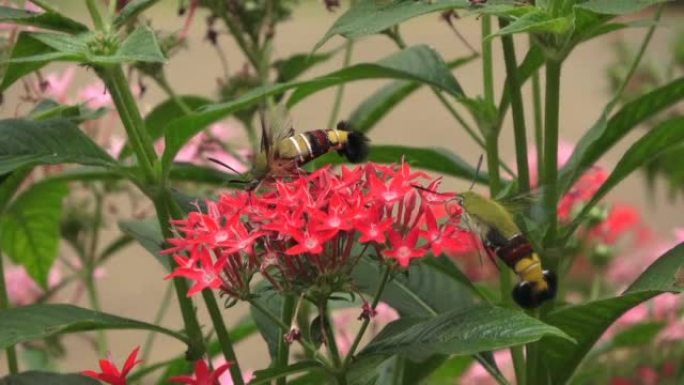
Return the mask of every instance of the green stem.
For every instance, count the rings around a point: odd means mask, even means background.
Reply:
[[[543,120],[540,79],[538,70],[532,74],[531,80],[533,105],[535,139],[537,170],[537,185],[544,174],[543,149]],[[530,39],[530,44],[533,44],[531,37]]]
[[[554,59],[547,59],[546,66],[545,116],[544,139],[544,175],[543,184],[544,188],[543,203],[548,224],[548,230],[545,242],[545,247],[553,246],[557,237],[558,225],[557,211],[558,193],[558,161],[557,157],[558,151],[559,117],[560,89],[560,82],[562,61]]]
[[[492,44],[491,39],[484,39],[492,34],[491,16],[487,15],[482,15],[481,20],[482,46],[483,84],[484,92],[484,100],[490,105],[494,105],[494,84],[493,65]]]
[[[338,117],[344,93],[345,87],[345,83],[343,83],[337,87],[337,88],[332,111],[329,120],[327,128],[333,128],[337,122]],[[343,68],[348,67],[351,62],[354,44],[354,40],[348,39],[346,43],[344,56],[343,63]]]
[[[294,316],[295,302],[295,297],[292,295],[284,295],[281,311],[281,319],[284,325],[290,325]],[[276,367],[283,368],[287,366],[288,364],[290,348],[290,344],[284,338],[280,338],[278,342],[276,361]],[[277,380],[277,385],[286,385],[286,377],[282,377]]]
[[[156,179],[154,169],[154,164],[156,160],[156,154],[150,137],[148,133],[145,129],[144,123],[136,102],[132,94],[127,80],[120,65],[103,68],[99,72],[107,87],[110,93],[128,137],[129,141],[138,161],[138,164],[142,171],[148,183],[154,183]]]
[[[334,333],[332,329],[332,325],[329,313],[329,309],[327,305],[327,300],[324,300],[319,307],[319,316],[322,322],[321,323],[325,337],[325,343],[327,347],[332,360],[333,364],[336,368],[340,368],[342,365],[342,361],[336,341]]]
[[[510,96],[514,130],[517,168],[518,173],[518,191],[523,194],[529,192],[530,188],[529,168],[527,154],[527,142],[524,111],[520,84],[518,76],[517,60],[515,54],[515,48],[513,39],[511,35],[504,35],[501,38]],[[504,19],[499,17],[499,24],[500,28],[506,27],[509,23]]]
[[[487,167],[489,179],[490,195],[493,198],[497,196],[501,188],[499,169],[498,135],[494,132],[491,132],[486,138],[486,145]]]
[[[163,295],[160,305],[152,323],[156,325],[160,324],[164,317],[171,303],[171,299],[173,294],[173,286],[169,284],[166,288]],[[157,333],[155,332],[149,332],[143,344],[142,350],[143,354],[141,359],[143,363],[143,365],[147,366],[146,363],[150,362],[149,359],[152,347],[156,339]]]
[[[201,292],[211,319],[224,356],[227,362],[231,362],[233,365],[229,368],[234,385],[244,385],[244,382],[238,361],[233,346],[231,338],[227,330],[216,300],[213,291],[209,289],[206,289]]]
[[[102,310],[93,275],[91,270],[85,277],[85,281],[86,291],[89,299],[90,305],[92,309],[100,313]],[[98,353],[101,357],[105,356],[108,350],[106,337],[103,330],[99,330],[96,334],[96,344]]]
[[[639,49],[626,75],[608,106],[607,110],[609,113],[619,101],[626,87],[635,73],[652,38],[657,27],[663,11],[665,3],[661,3],[657,9],[653,19],[653,23],[649,29],[641,44]]]
[[[192,113],[192,109],[179,97],[170,85],[167,78],[163,72],[158,76],[153,76],[153,78],[160,87],[182,111],[184,115],[189,115]]]
[[[525,383],[519,383],[522,384],[533,385],[537,385],[537,375],[539,356],[539,347],[538,342],[526,344],[527,359],[526,364],[526,374],[527,378]],[[539,319],[539,309],[532,310],[532,316]]]
[[[86,0],[87,7],[94,25],[96,29],[101,31],[104,30],[105,26],[97,4],[95,0]]]
[[[362,339],[364,334],[370,323],[372,317],[368,316],[370,317],[365,317],[361,326],[355,337],[355,338],[347,354],[342,365],[343,370],[346,369],[351,362],[351,360]],[[384,271],[378,287],[374,295],[371,305],[371,309],[374,311],[380,301],[381,296],[388,281],[391,273],[391,268],[387,266]]]
[[[86,255],[82,255],[83,261],[83,265],[85,269],[84,281],[91,307],[98,312],[102,310],[94,277],[95,271],[97,267],[97,250],[102,219],[103,203],[104,196],[97,190],[97,186],[93,186],[93,191],[95,202],[95,216],[92,228],[90,229],[92,233],[88,250]],[[96,334],[98,353],[102,356],[106,355],[108,349],[106,336],[104,330],[98,330]]]
[[[187,335],[190,340],[188,356],[191,360],[199,359],[205,353],[206,349],[203,336],[195,312],[194,306],[192,300],[186,295],[189,289],[187,281],[181,277],[174,277],[173,282],[182,317]],[[161,193],[159,198],[151,197],[154,203],[158,219],[164,238],[167,239],[173,236],[169,223],[170,223],[169,206],[170,208],[170,197],[168,193]],[[173,270],[176,266],[176,262],[169,256],[168,260]]]
[[[431,88],[433,92],[442,104],[452,116],[463,128],[470,137],[482,148],[486,150],[486,143],[465,120],[458,112],[441,93],[440,91],[434,88]],[[398,48],[402,49],[406,48],[406,44],[397,27],[395,30],[390,30],[386,33],[389,38],[394,41]],[[514,177],[515,175],[511,169],[511,168],[502,162],[499,162],[500,166],[511,176]],[[490,59],[491,61],[491,54]]]
[[[227,27],[237,44],[257,73],[260,73],[260,62],[248,42],[245,40],[240,27],[228,12],[225,6],[226,1],[221,0],[213,2],[215,3],[217,12]]]
[[[32,3],[38,6],[44,10],[49,12],[56,13],[60,13],[56,9],[43,0],[31,0],[31,4]]]
[[[266,308],[261,305],[258,301],[249,300],[250,305],[268,318],[284,332],[282,333],[288,333],[290,330],[290,325],[285,324],[281,319],[276,316]],[[297,339],[298,343],[309,353],[322,363],[326,368],[330,369],[331,367],[329,361],[322,355],[317,351],[319,350],[306,341],[302,339]]]
[[[3,310],[9,309],[10,305],[7,291],[4,270],[3,256],[0,253],[0,312]],[[19,370],[18,369],[18,364],[16,350],[15,345],[11,345],[5,349],[8,366],[10,374],[17,374]]]

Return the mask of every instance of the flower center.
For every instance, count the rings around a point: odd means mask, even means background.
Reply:
[[[397,254],[400,260],[401,259],[405,259],[410,257],[411,253],[411,251],[409,247],[405,246],[402,246],[397,249]]]
[[[318,241],[316,239],[312,238],[307,238],[305,242],[305,247],[308,249],[313,249],[318,245]]]
[[[385,201],[391,201],[395,200],[398,196],[399,195],[395,192],[397,191],[387,191],[383,193],[382,196]]]
[[[222,242],[226,241],[228,238],[228,233],[225,231],[220,231],[216,233],[214,237],[215,242],[219,243]]]

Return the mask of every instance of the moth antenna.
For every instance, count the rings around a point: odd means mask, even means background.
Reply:
[[[239,176],[243,176],[243,174],[239,172],[235,169],[229,165],[222,161],[218,159],[212,157],[208,157],[207,159],[212,162],[226,168],[231,171],[235,174]]]
[[[483,156],[484,155],[480,154],[477,165],[476,170],[476,172],[471,182],[471,184],[468,190],[469,191],[471,191],[473,189],[480,172],[483,161]]]

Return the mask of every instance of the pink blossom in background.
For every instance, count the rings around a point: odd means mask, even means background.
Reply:
[[[680,300],[677,295],[669,293],[664,293],[648,301],[634,307],[622,315],[604,334],[601,338],[604,340],[611,337],[617,332],[635,324],[648,321],[657,321],[674,322],[677,320],[680,307]],[[675,330],[670,330],[669,333],[675,333]],[[667,328],[661,334],[661,339],[664,333]]]
[[[24,267],[19,265],[9,265],[5,267],[5,278],[9,300],[13,305],[21,306],[33,304],[39,298],[44,294],[44,290],[31,278]],[[48,280],[48,287],[54,287],[60,283],[62,276],[59,267],[53,266],[49,273]]]
[[[247,171],[247,166],[244,162],[224,150],[223,145],[235,138],[240,130],[235,124],[215,123],[205,130],[200,132],[188,141],[181,149],[176,156],[175,161],[182,162],[200,164],[208,164],[225,172],[231,172],[222,166],[209,161],[208,158],[214,158],[226,164],[241,173]],[[244,150],[238,150],[237,153],[244,158],[248,158],[248,152]],[[159,141],[156,145],[158,151],[163,151],[163,142]]]
[[[673,230],[675,238],[678,243],[684,242],[684,228],[676,228]]]
[[[50,73],[45,76],[45,88],[43,93],[44,95],[53,99],[59,103],[64,104],[69,103],[69,98],[68,93],[74,79],[75,71],[76,70],[75,66],[68,66],[61,74],[53,72]]]
[[[461,385],[497,385],[498,383],[484,368],[483,366],[476,362],[474,362],[460,378],[458,383]],[[511,356],[508,350],[499,350],[494,353],[494,359],[505,378],[507,378],[511,384],[515,384],[515,376],[513,364]]]
[[[638,230],[642,223],[642,218],[640,212],[636,207],[623,204],[614,204],[610,209],[608,216],[604,221],[591,229],[588,233],[589,237],[600,239],[603,243],[611,245],[616,243],[622,237],[627,233]]]
[[[219,385],[234,385],[231,375],[229,371],[227,371],[222,374],[218,377]],[[212,360],[212,366],[215,368],[219,367],[227,363],[224,357],[220,356]],[[246,384],[254,378],[254,372],[250,370],[247,370],[242,373],[243,379]]]
[[[538,186],[538,179],[537,170],[538,166],[537,159],[537,151],[536,146],[530,145],[528,149],[528,161],[530,177],[530,182],[532,186]],[[572,143],[561,140],[559,142],[557,157],[557,160],[559,168],[563,166],[567,162],[571,156],[574,150],[574,146]]]
[[[336,338],[336,344],[340,353],[346,355],[349,351],[356,335],[357,328],[355,327],[362,321],[359,321],[360,310],[355,307],[338,310],[333,313],[332,321]],[[399,319],[399,314],[394,308],[380,301],[375,309],[376,313],[371,320],[371,328],[366,336],[374,337],[385,326],[391,322]]]
[[[105,148],[108,154],[114,158],[118,158],[126,143],[126,139],[124,137],[114,134],[112,134],[108,139],[107,143],[105,144]]]
[[[96,81],[79,90],[78,94],[79,100],[85,103],[90,109],[96,109],[113,106],[113,102],[110,95],[105,86],[101,81]]]

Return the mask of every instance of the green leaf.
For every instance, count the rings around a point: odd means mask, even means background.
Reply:
[[[473,304],[474,293],[470,285],[465,283],[458,277],[445,268],[422,262],[412,263],[406,274],[397,274],[388,283],[382,295],[381,300],[394,308],[403,316],[415,316],[436,315],[456,308],[460,308]],[[354,281],[361,291],[370,294],[375,293],[383,269],[374,261],[369,258],[362,258],[352,275]]]
[[[87,31],[88,27],[76,21],[58,13],[47,11],[38,13],[4,6],[0,6],[0,23],[12,23],[37,27],[40,28],[60,31],[70,33],[78,33]]]
[[[153,141],[163,136],[168,124],[174,120],[186,116],[186,114],[174,98],[168,98],[154,107],[144,118],[145,128]],[[190,95],[184,95],[177,98],[193,111],[213,102],[205,97]],[[132,154],[131,148],[126,144],[119,154],[119,158],[122,159]]]
[[[653,5],[670,1],[668,0],[589,0],[576,5],[574,6],[576,7],[591,11],[596,13],[614,15],[621,15],[633,13],[640,11],[643,9]]]
[[[292,88],[298,87],[301,91],[298,95],[293,95],[289,102],[299,101],[313,92],[347,81],[374,77],[416,80],[430,84],[455,96],[462,95],[460,87],[449,71],[445,64],[433,50],[425,46],[416,46],[404,50],[375,64],[358,64],[312,80],[272,85],[257,88],[230,102],[206,106],[190,115],[173,121],[168,125],[166,133],[166,146],[162,159],[163,170],[167,172],[172,161],[181,147],[198,132],[209,124],[219,120],[238,110],[242,109],[264,100],[268,96],[276,95]],[[426,60],[425,64],[419,60]],[[364,71],[370,68],[371,72]]]
[[[660,257],[620,296],[591,302],[579,305],[571,305],[551,312],[544,320],[549,324],[557,327],[576,340],[575,344],[557,339],[546,339],[541,342],[540,351],[543,358],[543,366],[547,368],[553,384],[562,384],[567,382],[592,347],[609,326],[615,322],[620,316],[633,307],[657,295],[667,292],[678,292],[682,290],[676,286],[675,274],[684,264],[684,243],[681,243]]]
[[[65,304],[41,304],[0,310],[0,349],[4,349],[10,346],[20,343],[49,337],[62,334],[95,330],[130,329],[147,330],[162,333],[187,343],[187,338],[176,332],[156,325]]]
[[[176,181],[187,182],[203,183],[226,186],[231,178],[235,178],[234,174],[229,175],[212,167],[202,166],[186,163],[174,163],[171,170],[170,178]]]
[[[259,370],[254,372],[254,378],[249,383],[250,385],[254,385],[266,383],[271,383],[271,381],[297,373],[314,371],[323,369],[322,364],[317,361],[311,360],[306,360],[289,365],[285,367],[278,367]]]
[[[419,88],[423,84],[415,82],[402,80],[390,83],[383,87],[361,102],[351,114],[349,120],[354,129],[363,132],[368,132],[374,125],[391,111],[395,107]],[[468,63],[480,56],[475,54],[466,57],[454,60],[447,64],[450,69],[456,68]]]
[[[376,146],[372,146],[368,157],[368,161],[379,163],[390,163],[399,164],[403,159],[413,167],[420,168],[436,172],[469,180],[475,180],[481,183],[487,183],[488,177],[486,173],[481,172],[478,174],[476,168],[471,166],[465,161],[449,150],[438,148],[422,148],[393,145],[380,145]],[[346,159],[336,154],[332,153],[318,159],[316,163],[327,164],[341,164],[346,162]]]
[[[592,128],[585,133],[578,143],[570,158],[560,173],[559,179],[562,193],[566,191],[586,169],[598,161],[601,156],[634,128],[665,109],[684,99],[684,77],[675,80],[640,97],[626,104],[608,120],[606,116],[606,109]]]
[[[528,13],[513,21],[505,27],[486,38],[523,33],[541,33],[562,34],[568,31],[572,28],[572,20],[566,17],[553,17],[543,10],[538,10],[534,12]]]
[[[85,104],[69,105],[62,105],[50,99],[43,99],[32,109],[27,117],[35,121],[41,121],[50,119],[61,118],[67,119],[78,124],[88,120],[95,120],[100,118],[107,112],[107,108],[100,108],[96,110],[89,109]]]
[[[0,378],[0,385],[99,385],[100,382],[89,377],[79,374],[68,374],[54,373],[35,371],[29,371]]]
[[[113,22],[115,28],[118,29],[127,22],[131,20],[144,11],[159,1],[160,0],[133,0],[128,2],[115,18]]]
[[[434,385],[452,385],[455,378],[459,378],[472,365],[477,365],[477,363],[473,362],[472,358],[465,356],[453,356],[430,375],[427,383]],[[404,383],[408,385],[410,384]]]
[[[160,47],[154,32],[148,26],[141,26],[131,33],[123,42],[113,57],[105,62],[127,63],[134,62],[142,62],[163,63],[167,60]]]
[[[252,318],[256,324],[261,335],[267,345],[269,354],[272,360],[276,357],[279,343],[282,339],[285,333],[277,324],[262,312],[253,306],[249,306]],[[256,297],[254,301],[258,302],[261,306],[277,317],[279,316],[283,305],[283,298],[271,285],[262,284],[257,286],[256,293]]]
[[[119,229],[125,234],[132,237],[145,249],[157,259],[168,272],[172,271],[168,255],[162,255],[161,252],[163,250],[164,240],[159,223],[156,219],[149,219],[147,220],[123,220],[118,222]]]
[[[0,176],[0,213],[2,213],[9,204],[13,196],[33,169],[33,168],[29,166],[27,167],[21,168]]]
[[[517,310],[486,305],[474,305],[476,306],[463,307],[442,313],[435,317],[414,319],[401,319],[390,324],[360,353],[361,355],[380,354],[401,354],[413,358],[439,353],[448,354],[466,355],[534,342],[545,336],[559,337],[552,340],[562,339],[571,343],[572,339],[556,327],[548,325]]]
[[[442,0],[420,1],[394,1],[360,0],[353,5],[349,10],[337,19],[333,25],[316,45],[314,51],[319,48],[335,35],[341,35],[349,39],[376,34],[412,18],[429,13],[460,8],[468,8],[471,3],[467,0]]]
[[[625,153],[609,176],[584,207],[582,211],[573,222],[572,229],[576,228],[583,217],[598,202],[614,187],[626,177],[638,168],[643,166],[648,162],[654,159],[661,153],[678,146],[684,141],[684,116],[679,116],[663,122],[651,129],[630,147]]]
[[[613,350],[623,348],[637,348],[649,345],[666,325],[664,322],[640,322],[620,331],[606,343],[602,345],[597,349],[592,350],[587,358],[589,359]]]
[[[118,163],[79,129],[73,122],[60,118],[37,122],[18,119],[12,119],[0,120],[0,174],[6,173],[20,167],[28,165],[72,163],[108,167],[116,167]]]
[[[62,201],[69,191],[68,186],[63,183],[53,183],[43,182],[34,185],[19,195],[0,215],[0,249],[10,257],[12,261],[25,267],[29,275],[41,286],[46,288],[49,272],[57,255],[60,235],[60,222],[62,214]]]
[[[329,52],[314,54],[303,53],[295,54],[285,59],[274,61],[273,66],[277,73],[276,83],[283,83],[293,81],[308,70],[317,65],[325,62],[335,55],[338,50],[334,50]]]
[[[62,59],[70,55],[66,53],[58,52],[49,46],[38,40],[33,37],[32,33],[21,31],[13,47],[0,87],[0,91],[4,91],[19,79],[26,75],[39,69],[48,64],[50,61]]]
[[[425,45],[416,45],[404,49],[375,63],[364,63],[344,68],[327,75],[317,78],[313,81],[300,84],[288,100],[288,105],[292,106],[308,96],[323,89],[356,80],[378,78],[387,78],[408,80],[420,82],[446,92],[457,98],[463,97],[463,91],[446,64],[437,51]]]
[[[61,33],[45,32],[33,32],[31,36],[57,51],[63,53],[82,56],[85,57],[88,52],[88,42],[93,38],[94,34],[93,32],[87,32],[76,35],[70,35]]]

